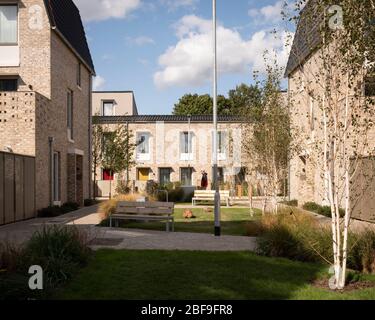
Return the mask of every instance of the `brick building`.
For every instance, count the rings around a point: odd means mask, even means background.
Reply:
[[[169,182],[180,182],[185,188],[195,188],[201,186],[202,171],[206,171],[208,175],[208,184],[210,189],[212,180],[212,158],[213,122],[212,116],[193,116],[155,115],[139,115],[133,92],[93,92],[93,114],[96,115],[95,122],[109,128],[114,128],[118,125],[127,126],[133,135],[132,143],[136,144],[134,155],[135,164],[127,173],[122,173],[122,178],[129,177],[129,181],[133,181],[139,190],[144,190],[148,181],[152,180],[161,184],[165,184]],[[219,177],[222,183],[242,184],[246,178],[242,161],[241,118],[234,116],[218,116],[219,130],[218,138],[219,142]],[[113,177],[105,168],[99,167],[97,171],[99,196],[106,196],[110,193],[108,181],[113,179],[112,188],[115,189],[118,173]]]
[[[38,0],[6,1],[0,0],[0,150],[35,157],[36,209],[71,201],[83,204],[83,200],[90,197],[91,189],[90,155],[91,145],[91,103],[92,77],[95,72],[79,11],[71,0]]]
[[[317,151],[319,146],[323,145],[324,138],[323,121],[323,113],[320,101],[324,101],[324,83],[322,73],[324,69],[321,44],[322,40],[319,25],[324,22],[324,14],[313,16],[314,1],[310,1],[302,12],[297,29],[286,70],[286,75],[288,79],[288,87],[291,109],[292,124],[298,134],[301,150],[290,162],[290,198],[298,200],[301,205],[307,202],[313,202],[323,205],[329,205],[329,200],[327,195],[328,185],[328,179],[322,171],[323,157],[323,152]],[[359,195],[361,189],[351,190],[353,216],[365,220],[375,220],[375,179],[373,179],[375,171],[375,164],[373,157],[375,146],[375,130],[371,129],[365,136],[358,139],[368,140],[368,145],[357,155],[362,163],[351,181],[352,186],[367,185],[363,190],[363,194]],[[332,92],[332,96],[341,96],[340,102],[344,110],[346,101],[341,92],[347,92],[352,105],[359,104],[375,95],[375,77],[365,73],[365,77],[361,81],[360,93],[355,93],[344,81],[336,88],[336,92]],[[337,176],[343,175],[342,168],[338,166],[333,169]],[[354,151],[348,143],[348,149],[354,158]],[[344,208],[344,198],[340,197],[341,204]],[[351,139],[351,131],[347,140]]]

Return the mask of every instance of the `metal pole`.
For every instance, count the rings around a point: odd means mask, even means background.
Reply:
[[[215,227],[214,232],[215,236],[221,236],[220,213],[220,196],[218,180],[218,141],[217,137],[218,133],[217,110],[217,32],[216,9],[216,0],[213,0],[213,65],[213,120],[214,124],[213,151],[213,177],[215,192],[215,206],[214,210],[215,220]]]

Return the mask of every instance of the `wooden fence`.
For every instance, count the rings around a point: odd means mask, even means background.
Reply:
[[[27,156],[14,154],[10,153],[0,152],[0,225],[7,224],[32,218],[36,216],[35,193],[35,158]]]

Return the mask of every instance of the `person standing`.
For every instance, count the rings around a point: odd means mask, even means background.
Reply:
[[[208,176],[206,172],[204,171],[202,171],[201,189],[202,188],[204,190],[206,190],[208,186]]]

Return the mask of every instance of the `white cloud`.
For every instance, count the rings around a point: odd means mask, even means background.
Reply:
[[[160,0],[161,4],[167,6],[169,11],[173,11],[181,7],[190,7],[195,8],[195,6],[198,2],[200,0]]]
[[[212,71],[212,28],[211,21],[200,18],[194,15],[184,17],[175,25],[178,42],[173,46],[167,49],[165,53],[159,57],[159,64],[162,69],[154,74],[154,82],[157,87],[162,89],[173,86],[198,86],[202,85],[211,79]],[[281,66],[286,64],[288,54],[288,50],[284,47],[285,39],[277,38],[272,34],[264,30],[257,32],[249,39],[243,39],[237,31],[219,25],[217,30],[218,34],[218,66],[220,74],[250,73],[252,68],[261,72],[264,71],[264,63],[263,54],[265,50],[277,52],[278,61]]]
[[[284,6],[285,1],[283,0],[279,0],[281,1],[277,1],[274,5],[270,5],[263,7],[259,9],[250,9],[248,13],[250,17],[254,18],[258,21],[262,21],[264,23],[276,23],[281,21],[282,19],[282,13]]]
[[[152,38],[145,36],[140,36],[135,38],[127,37],[127,41],[129,44],[133,44],[139,46],[150,45],[155,44],[154,38],[153,40]]]
[[[77,6],[80,10],[83,20],[88,21],[97,21],[106,20],[112,18],[124,18],[128,17],[131,12],[140,7],[141,3],[141,0],[74,0]]]
[[[93,90],[95,91],[103,89],[104,86],[106,82],[104,78],[98,75],[98,76],[95,77],[93,81]]]

